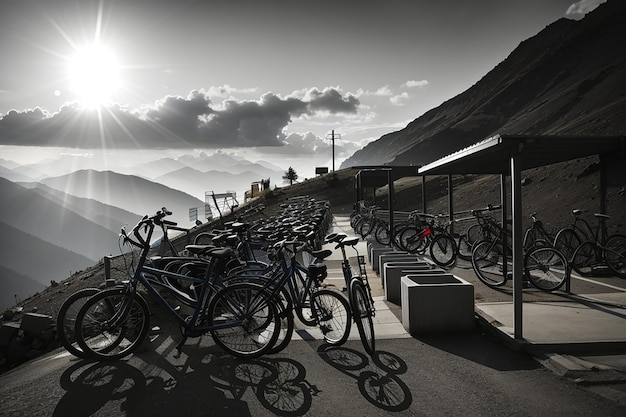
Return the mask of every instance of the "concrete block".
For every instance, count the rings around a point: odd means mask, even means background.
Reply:
[[[446,274],[445,270],[439,268],[435,269],[429,265],[415,266],[387,266],[391,264],[386,264],[384,279],[384,288],[386,300],[395,304],[401,305],[401,277],[405,275],[424,274]]]
[[[388,247],[372,247],[369,252],[369,261],[372,267],[373,270],[376,265],[376,269],[377,268],[379,256],[383,253],[390,253],[395,252],[394,250]]]
[[[422,259],[416,254],[411,254],[404,252],[390,252],[388,253],[384,253],[379,256],[377,269],[373,267],[376,273],[380,274],[384,268],[384,264],[388,262],[401,261],[418,261]]]
[[[0,348],[6,348],[9,344],[12,338],[13,338],[17,335],[20,328],[20,324],[16,322],[10,322],[4,323],[0,326]]]
[[[26,313],[22,318],[21,322],[20,329],[34,336],[38,336],[45,330],[50,329],[53,325],[53,320],[51,316],[35,313]]]
[[[428,333],[471,331],[474,327],[474,292],[473,285],[459,277],[451,274],[423,274],[421,275],[406,275],[401,278],[402,320],[404,328],[413,336]]]

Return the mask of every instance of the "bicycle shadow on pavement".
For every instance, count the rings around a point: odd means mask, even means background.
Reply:
[[[259,405],[276,415],[287,416],[302,415],[309,411],[317,389],[306,381],[306,370],[300,363],[288,358],[262,358],[251,360],[236,359],[214,346],[207,348],[196,348],[187,345],[181,355],[174,350],[163,352],[149,351],[133,355],[126,359],[109,362],[93,362],[82,360],[66,370],[61,377],[60,385],[66,392],[55,408],[53,416],[90,416],[104,409],[128,416],[203,415],[209,413],[213,416],[253,416]],[[255,397],[259,404],[249,404]]]
[[[343,373],[356,379],[361,394],[368,402],[381,409],[394,412],[406,410],[412,405],[412,395],[408,387],[399,376],[407,371],[407,364],[399,357],[391,353],[383,351],[376,351],[370,358],[361,352],[340,346],[335,346],[323,344],[317,350],[319,356],[326,362]]]

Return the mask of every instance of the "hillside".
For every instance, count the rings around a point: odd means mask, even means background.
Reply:
[[[14,304],[13,296],[17,295],[19,299],[24,299],[45,287],[50,285],[51,281],[62,281],[74,272],[94,264],[94,260],[54,245],[0,222],[0,268],[2,287],[2,293],[11,295],[8,300],[5,295],[2,301],[11,304],[0,304],[0,310]]]
[[[117,250],[118,232],[114,232],[92,222],[33,191],[0,177],[0,193],[3,197],[4,202],[0,206],[0,220],[7,225],[59,247],[69,250],[92,260],[96,260],[107,254]]]
[[[32,191],[69,210],[117,234],[121,226],[135,223],[141,215],[134,213],[90,199],[77,197],[51,188],[39,183],[23,184],[28,187],[33,185]]]
[[[43,284],[30,277],[4,267],[0,264],[0,288],[3,288],[0,292],[0,311],[4,311],[9,308],[15,305],[17,301],[22,301],[26,298],[31,296],[36,293],[43,290],[50,285],[50,282]]]
[[[79,170],[71,174],[41,180],[42,183],[50,187],[78,197],[87,198],[106,203],[133,213],[145,214],[154,212],[164,206],[174,213],[173,221],[177,222],[182,226],[189,225],[188,210],[193,207],[204,207],[204,201],[177,190],[165,186],[136,176],[119,174],[111,171]]]
[[[533,37],[523,42],[502,62],[469,89],[416,119],[403,129],[386,135],[368,145],[346,160],[340,167],[368,165],[423,165],[495,134],[531,134],[622,135],[626,130],[626,84],[624,80],[626,68],[626,1],[610,0],[579,21],[560,19]]]

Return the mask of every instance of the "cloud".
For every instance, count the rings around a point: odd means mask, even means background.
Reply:
[[[579,18],[592,11],[598,7],[601,4],[606,2],[606,0],[581,0],[577,2],[572,4],[568,8],[566,12],[566,16],[574,17],[575,18]]]
[[[100,111],[86,111],[75,105],[66,105],[58,113],[48,114],[39,108],[22,112],[12,111],[0,118],[0,144],[39,146],[65,146],[83,148],[156,148],[167,147],[178,148],[284,146],[285,138],[284,130],[293,119],[305,115],[311,117],[327,114],[357,114],[360,104],[358,99],[335,88],[315,89],[304,91],[304,98],[292,97],[283,98],[272,93],[265,94],[258,100],[238,101],[230,98],[220,103],[213,103],[206,91],[194,90],[186,97],[168,96],[147,107],[131,112],[116,106],[105,108]],[[223,87],[224,92],[236,90]]]
[[[406,91],[402,93],[394,96],[390,98],[390,102],[395,105],[398,106],[402,106],[408,100],[410,96]]]
[[[425,80],[409,80],[403,85],[409,88],[421,88],[425,87],[429,85],[429,81]]]

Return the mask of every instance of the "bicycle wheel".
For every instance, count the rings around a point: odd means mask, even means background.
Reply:
[[[376,241],[382,245],[389,245],[391,242],[391,234],[388,225],[384,224],[379,224],[377,228],[376,229],[374,237],[375,237]]]
[[[470,261],[471,259],[472,248],[468,240],[466,234],[459,236],[457,247],[457,256],[461,259],[466,261]]]
[[[353,303],[352,308],[352,313],[358,329],[360,338],[367,353],[371,355],[375,352],[375,339],[373,323],[373,311],[367,291],[363,283],[358,279],[351,280],[350,289]]]
[[[475,244],[480,241],[484,238],[484,235],[482,230],[482,226],[479,224],[472,224],[468,229],[466,233],[468,243],[471,248],[474,244]]]
[[[438,266],[447,267],[453,264],[456,260],[457,250],[457,246],[453,238],[446,234],[440,234],[435,236],[430,245],[430,252],[431,258]]]
[[[574,253],[575,251],[580,245],[582,243],[580,238],[574,230],[570,228],[566,228],[560,230],[555,237],[554,241],[553,246],[562,253],[569,262],[572,262]]]
[[[57,335],[62,346],[69,352],[75,356],[84,359],[88,357],[82,350],[76,341],[75,330],[76,317],[80,309],[90,297],[101,291],[96,288],[85,288],[74,293],[64,301],[59,310],[57,317]]]
[[[541,247],[531,251],[526,254],[524,266],[525,270],[525,276],[528,278],[532,285],[541,290],[549,292],[559,289],[566,281],[569,278],[570,272],[568,263],[564,255],[555,249],[548,247]]]
[[[593,273],[596,268],[600,263],[598,259],[596,245],[590,241],[585,241],[577,247],[573,254],[571,264],[572,268],[581,275],[589,275]]]
[[[295,326],[293,312],[290,301],[279,295],[279,300],[277,304],[279,308],[280,326],[279,334],[275,343],[267,352],[269,354],[274,354],[284,350],[291,340]]]
[[[400,232],[399,237],[399,242],[404,250],[410,253],[414,253],[423,254],[427,248],[427,244],[428,240],[420,236],[420,231],[417,227],[409,226]]]
[[[273,299],[262,286],[250,283],[234,283],[217,292],[210,301],[206,316],[209,326],[213,328],[210,332],[216,344],[229,353],[239,358],[256,358],[267,352],[274,347],[280,334],[281,318],[275,297]]]
[[[604,251],[604,255],[605,261],[610,269],[619,277],[626,278],[626,236],[622,235],[612,235],[607,238]]]
[[[484,240],[476,243],[473,250],[471,259],[473,268],[479,280],[489,287],[495,288],[504,285],[507,280],[503,273],[503,255],[500,246],[494,242]]]
[[[77,315],[75,329],[77,343],[85,354],[90,358],[104,361],[119,359],[133,352],[141,343],[147,334],[149,326],[149,309],[145,300],[136,293],[130,301],[125,288],[115,288],[98,292],[87,300]]]
[[[321,289],[313,293],[312,298],[313,313],[318,325],[324,336],[325,341],[329,344],[334,345],[341,345],[345,343],[349,336],[351,328],[351,321],[350,306],[348,300],[341,294],[336,291],[328,289]]]

